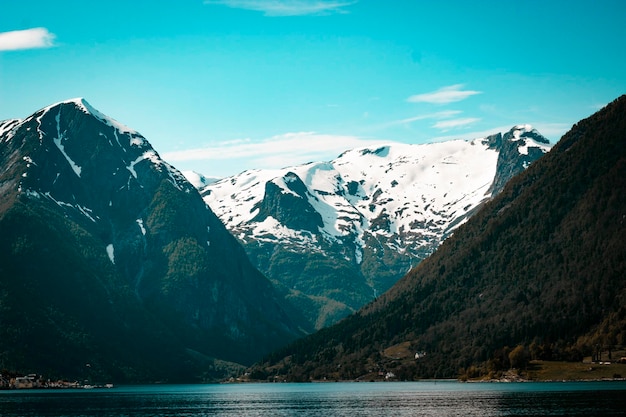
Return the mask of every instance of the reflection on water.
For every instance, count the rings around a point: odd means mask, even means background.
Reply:
[[[428,382],[410,383],[345,383],[299,384],[192,385],[120,387],[108,390],[58,390],[0,391],[0,415],[4,417],[27,416],[107,416],[111,417],[130,416],[335,416],[581,416],[626,416],[626,382],[568,383],[514,383],[510,384],[441,382]]]

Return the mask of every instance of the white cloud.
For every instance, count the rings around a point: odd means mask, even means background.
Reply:
[[[444,87],[432,92],[414,95],[410,96],[407,100],[409,102],[423,102],[435,104],[447,104],[464,100],[473,95],[480,94],[482,93],[480,91],[470,90],[463,90],[464,84],[457,84]]]
[[[365,146],[378,145],[381,141],[368,140],[354,136],[322,134],[311,132],[298,132],[279,135],[258,142],[247,139],[225,142],[212,146],[164,153],[162,158],[172,163],[190,161],[213,161],[228,160],[238,164],[242,161],[246,161],[244,165],[248,168],[279,168],[314,161],[333,159],[346,150]]]
[[[51,33],[45,28],[34,28],[32,29],[6,32],[0,33],[0,51],[22,50],[26,49],[45,48],[54,46],[55,35]]]
[[[448,130],[461,127],[480,121],[482,119],[476,118],[460,118],[458,119],[444,120],[436,122],[432,127],[437,129],[441,129],[445,131]]]
[[[350,1],[330,0],[205,0],[205,4],[223,5],[229,7],[263,12],[267,16],[290,16],[313,15],[336,13],[346,13],[345,8],[357,2],[354,0]]]
[[[458,115],[462,113],[462,111],[456,110],[447,110],[439,112],[424,114],[419,115],[412,117],[399,120],[389,123],[392,125],[401,124],[406,124],[421,120],[434,119],[446,119]]]

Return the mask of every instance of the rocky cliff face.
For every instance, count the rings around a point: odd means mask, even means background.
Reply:
[[[487,137],[486,139],[490,146],[499,151],[499,153],[494,180],[491,187],[492,195],[495,195],[501,191],[506,183],[514,176],[526,169],[530,164],[542,156],[550,145],[549,141],[538,132],[528,125],[520,125],[514,127],[503,135],[500,133]]]
[[[198,358],[216,358],[246,364],[301,334],[293,312],[264,276],[249,261],[243,249],[204,202],[196,190],[178,171],[161,159],[143,136],[99,112],[81,98],[48,106],[22,121],[14,120],[0,123],[0,232],[3,257],[0,267],[1,286],[8,298],[33,299],[64,317],[55,323],[61,333],[67,335],[68,322],[75,322],[76,332],[93,339],[90,345],[105,338],[116,339],[122,352],[125,342],[114,333],[127,334],[132,329],[130,339],[141,345],[140,339],[150,340],[152,349],[164,360],[160,344],[168,345],[180,355],[182,369],[198,362]],[[53,320],[43,314],[28,315],[28,309],[22,317],[3,321],[4,328],[21,328],[28,319],[37,322]],[[82,310],[90,307],[84,300],[91,300],[102,309],[97,321],[104,329],[95,327]],[[102,370],[117,361],[134,369],[142,366],[102,353]],[[19,335],[3,334],[0,343],[3,347],[22,341]],[[8,301],[2,305],[10,311],[21,307]],[[64,338],[67,348],[77,341]],[[50,286],[58,288],[48,294],[43,290]],[[41,341],[42,351],[48,341]],[[161,340],[158,333],[171,341]],[[38,334],[28,334],[35,340]]]
[[[272,171],[246,171],[234,177],[221,180],[200,189],[204,199],[245,247],[252,261],[306,311],[308,317],[317,328],[323,327],[347,315],[389,288],[407,271],[429,255],[483,203],[499,192],[506,181],[549,150],[549,142],[530,126],[516,126],[508,132],[470,141],[454,141],[424,145],[393,144],[388,146],[350,150],[332,161],[314,163]]]
[[[321,216],[309,202],[309,198],[314,198],[300,178],[294,172],[288,172],[282,177],[280,182],[266,182],[263,200],[258,205],[258,214],[254,217],[252,221],[262,223],[270,217],[274,219],[289,229],[296,230],[307,231],[313,233],[317,232],[324,224]]]

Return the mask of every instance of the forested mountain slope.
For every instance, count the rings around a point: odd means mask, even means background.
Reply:
[[[488,370],[504,367],[511,347],[519,346],[535,358],[578,360],[591,353],[596,345],[626,345],[626,158],[626,96],[622,96],[594,115],[577,123],[546,155],[508,183],[501,194],[488,203],[441,245],[434,254],[411,271],[389,291],[361,310],[338,324],[297,342],[273,355],[255,369],[254,375],[258,378],[274,375],[296,380],[331,378],[352,379],[390,370],[399,378],[454,377],[472,365]]]
[[[266,353],[301,335],[295,313],[262,274],[251,265],[243,249],[203,201],[195,188],[174,168],[162,160],[144,137],[96,110],[81,98],[50,105],[25,119],[0,122],[0,365],[9,369],[67,378],[97,378],[116,382],[177,381],[198,381],[222,376],[223,361],[250,364]]]

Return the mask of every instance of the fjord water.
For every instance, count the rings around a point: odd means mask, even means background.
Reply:
[[[105,416],[109,417],[132,416],[337,416],[589,416],[626,416],[626,382],[524,383],[463,383],[448,381],[430,381],[403,383],[345,383],[202,385],[159,385],[119,387],[111,389],[71,390],[38,390],[0,391],[0,415],[4,417],[25,416]]]

